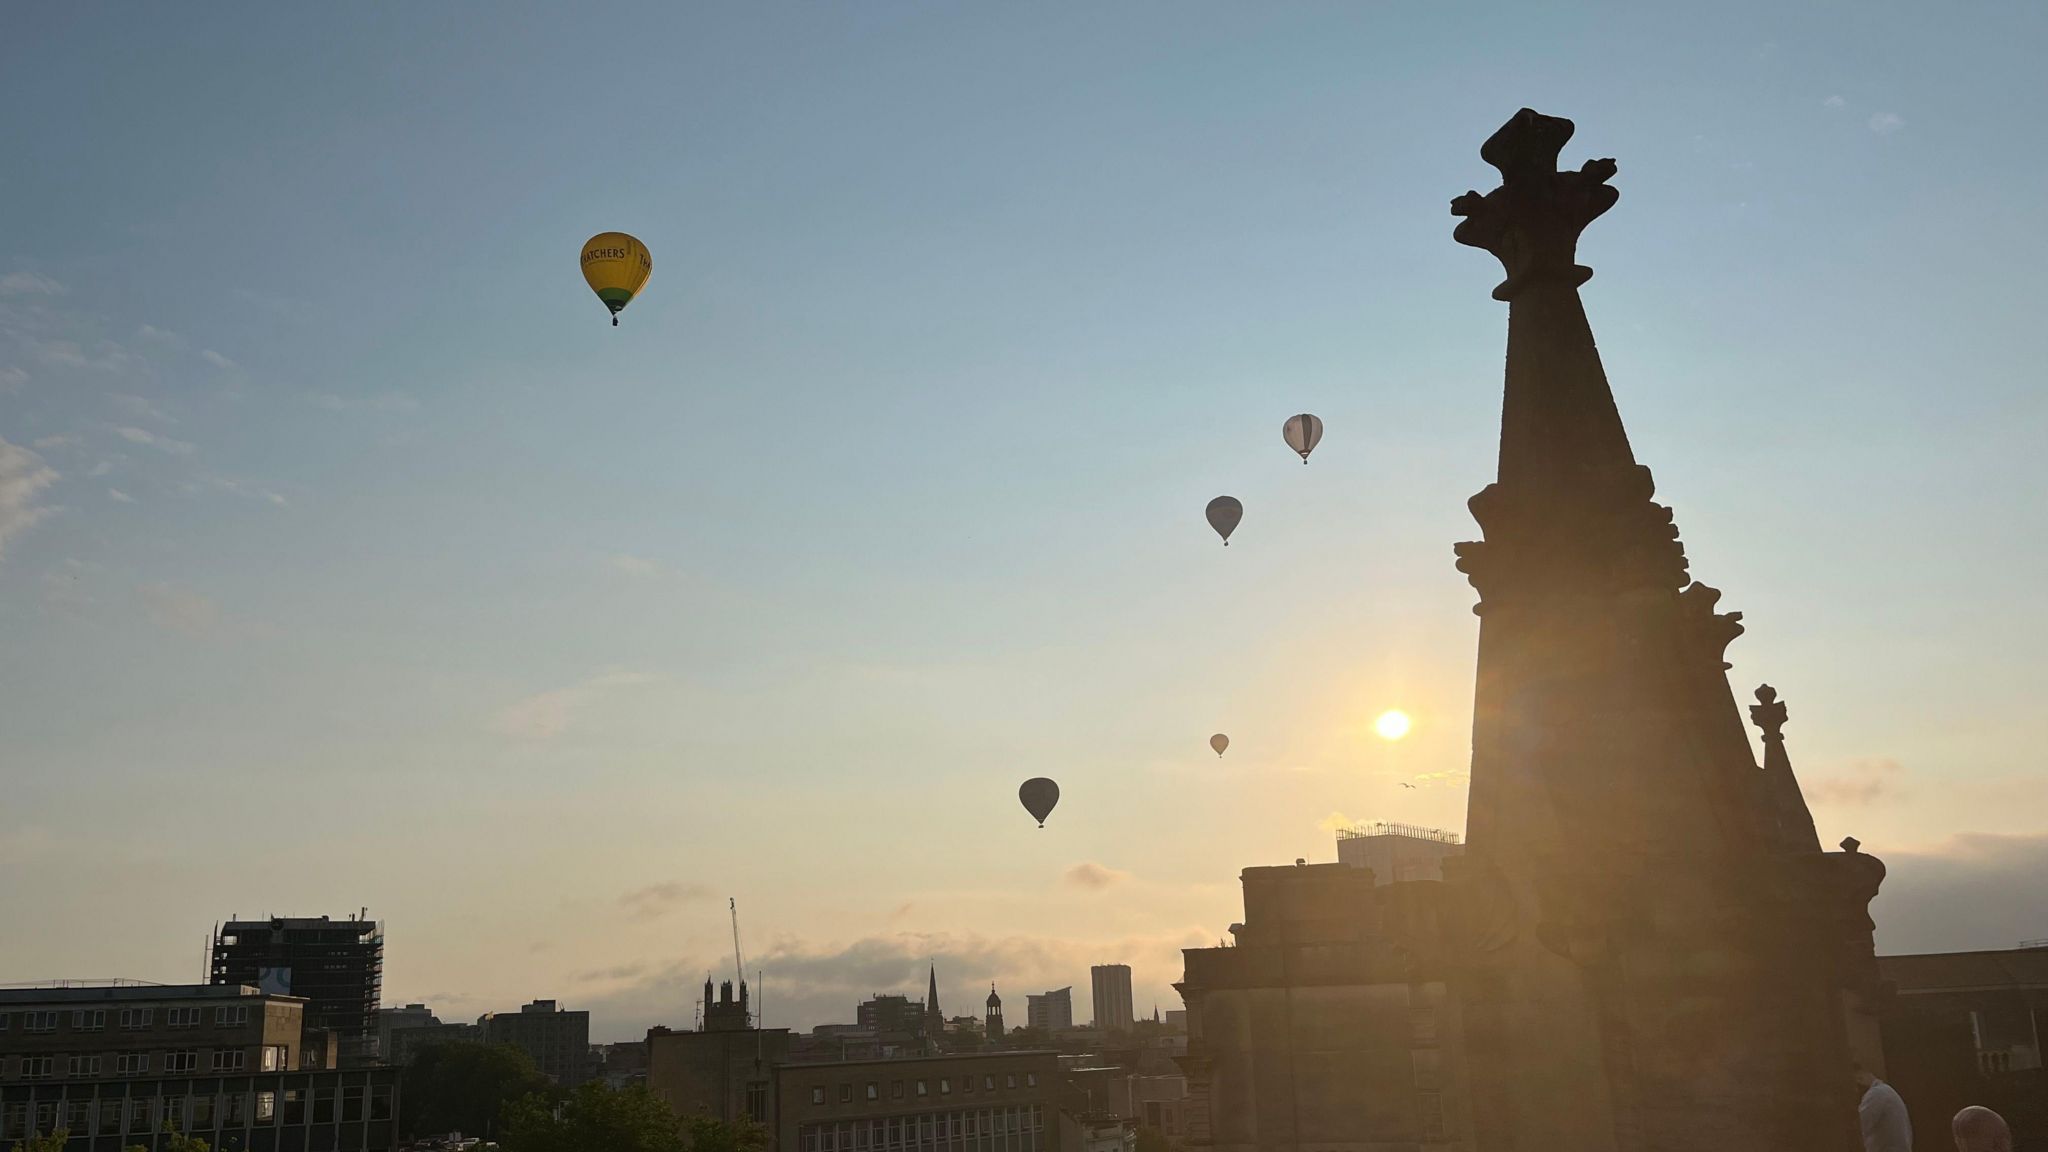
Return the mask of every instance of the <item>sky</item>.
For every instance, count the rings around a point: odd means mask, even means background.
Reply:
[[[733,971],[729,896],[773,1027],[847,1021],[870,992],[920,992],[932,961],[949,1014],[1071,983],[1086,1020],[1089,963],[1132,963],[1139,1011],[1178,1007],[1179,948],[1214,943],[1241,914],[1241,867],[1334,859],[1333,827],[1373,819],[1463,828],[1476,619],[1450,545],[1478,535],[1463,502],[1491,480],[1505,323],[1493,258],[1451,242],[1450,198],[1497,182],[1477,146],[1522,105],[1578,122],[1564,162],[1615,156],[1622,201],[1585,234],[1586,303],[1635,446],[1682,527],[1693,569],[1750,628],[1729,650],[1739,698],[1767,679],[1790,705],[1789,747],[1827,844],[1852,833],[1892,868],[1875,908],[1881,951],[1999,947],[2046,936],[2048,600],[2039,319],[2048,233],[2025,222],[2048,195],[2037,89],[2048,11],[2035,4],[1440,5],[1416,3],[954,5],[881,1],[830,5],[33,6],[10,13],[0,52],[0,870],[0,979],[198,979],[213,922],[236,915],[369,913],[387,924],[386,996],[462,1020],[541,996],[592,1011],[595,1040],[686,1026],[703,975]],[[655,273],[615,330],[576,272],[583,239],[616,228],[648,243]],[[1017,784],[1046,774],[1064,794],[1042,831],[1017,806]],[[1279,436],[1293,412],[1320,414],[1327,435],[1305,468]],[[1201,519],[1221,492],[1247,509],[1227,550]],[[1390,708],[1414,718],[1398,743],[1371,728]]]

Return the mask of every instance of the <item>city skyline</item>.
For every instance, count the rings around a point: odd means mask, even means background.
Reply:
[[[1478,179],[1471,143],[1519,105],[1568,109],[1597,153],[1626,157],[1625,205],[1586,242],[1587,299],[1623,416],[1711,583],[1754,629],[1728,649],[1739,696],[1768,680],[1791,708],[1786,742],[1826,845],[1853,833],[1891,869],[1873,909],[1883,952],[2002,947],[2048,934],[2032,885],[2048,861],[2036,708],[2048,614],[2027,582],[2048,548],[2032,449],[2048,421],[2023,304],[2043,238],[1990,225],[1990,210],[2048,184],[2048,163],[2020,148],[2042,13],[1991,9],[1968,26],[1897,3],[1824,14],[1752,4],[1688,19],[1611,4],[1569,19],[1502,11],[1481,25],[1425,10],[1229,12],[1179,23],[1163,7],[909,18],[896,6],[777,14],[622,8],[601,26],[653,56],[597,109],[581,59],[596,25],[537,6],[487,25],[454,13],[24,12],[0,53],[13,161],[0,193],[19,228],[0,249],[0,646],[2,865],[38,879],[1,895],[7,978],[193,979],[207,926],[229,915],[371,912],[390,932],[385,998],[465,1019],[547,997],[592,1013],[593,1040],[687,1024],[704,975],[731,975],[730,896],[770,1025],[842,1022],[873,991],[920,993],[935,961],[943,1003],[974,1008],[994,980],[1021,1024],[1026,993],[1075,985],[1094,963],[1131,963],[1134,1008],[1173,1004],[1180,948],[1213,946],[1236,917],[1239,868],[1334,859],[1333,828],[1376,819],[1463,830],[1476,627],[1450,545],[1477,536],[1464,502],[1492,476],[1502,327],[1484,254],[1448,250],[1446,195]],[[649,243],[656,273],[614,330],[570,263],[578,242],[616,227]],[[1064,794],[1042,832],[1016,806],[1017,783],[1045,774]],[[1281,421],[1311,410],[1328,428],[1306,467],[1281,443]],[[1247,509],[1227,551],[1202,524],[1203,503],[1227,490]],[[113,974],[94,930],[118,917],[128,943]],[[915,802],[915,848],[872,845]],[[1398,741],[1373,729],[1393,709],[1414,721]]]

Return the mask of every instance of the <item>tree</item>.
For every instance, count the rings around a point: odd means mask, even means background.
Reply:
[[[551,1102],[556,1090],[524,1052],[510,1046],[465,1042],[452,1042],[422,1047],[401,1076],[402,1116],[407,1137],[459,1131],[470,1136],[490,1136],[500,1131],[509,1106],[530,1096]]]
[[[508,1110],[499,1142],[504,1152],[761,1152],[766,1148],[765,1132],[747,1144],[741,1131],[711,1120],[708,1128],[697,1118],[681,1123],[667,1105],[639,1084],[615,1091],[601,1082],[589,1082],[577,1088],[559,1108],[550,1108],[537,1098],[527,1097]]]
[[[749,1120],[742,1119],[734,1122],[724,1122],[705,1115],[697,1115],[684,1119],[683,1124],[690,1152],[766,1152],[768,1145],[768,1134],[765,1128]]]
[[[13,1152],[63,1152],[69,1136],[67,1129],[57,1129],[47,1134],[31,1134],[13,1144]]]
[[[210,1146],[206,1140],[180,1133],[174,1124],[167,1121],[162,1128],[165,1135],[161,1152],[210,1152]],[[125,1147],[122,1152],[150,1152],[147,1146],[138,1144]]]

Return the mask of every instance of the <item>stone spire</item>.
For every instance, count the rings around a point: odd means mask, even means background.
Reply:
[[[1469,502],[1485,539],[1457,546],[1459,564],[1481,597],[1467,856],[1447,859],[1447,939],[1466,1031],[1473,1129],[1478,1152],[1689,1152],[1716,1149],[1852,1151],[1857,1139],[1841,993],[1871,986],[1863,908],[1883,870],[1872,858],[1820,852],[1781,746],[1766,738],[1766,766],[1757,766],[1726,674],[1725,647],[1742,632],[1739,614],[1716,611],[1720,592],[1692,581],[1670,510],[1654,502],[1651,472],[1635,461],[1578,292],[1592,272],[1575,261],[1580,232],[1617,202],[1612,159],[1556,170],[1573,124],[1523,108],[1484,144],[1480,156],[1502,173],[1499,188],[1454,199],[1455,240],[1494,253],[1507,273],[1492,295],[1510,306],[1498,478]]]
[[[941,1015],[936,977],[935,962],[930,967],[928,993],[926,1004],[926,1013],[937,1018]]]

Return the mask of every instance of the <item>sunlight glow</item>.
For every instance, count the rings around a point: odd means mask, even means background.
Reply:
[[[1374,728],[1378,735],[1387,740],[1399,740],[1407,734],[1411,725],[1407,714],[1399,710],[1390,710],[1381,714],[1374,722]]]

